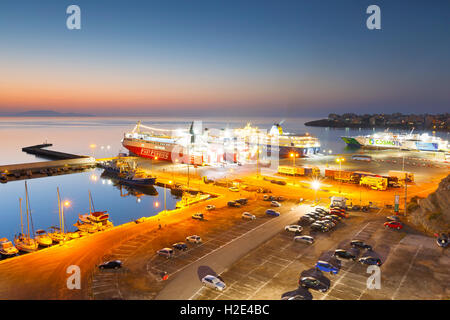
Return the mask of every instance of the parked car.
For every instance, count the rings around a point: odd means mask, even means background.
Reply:
[[[302,216],[299,221],[300,224],[310,224],[316,221],[315,220],[313,217],[307,216]]]
[[[328,215],[329,213],[328,211],[323,208],[319,207],[317,207],[316,206],[315,211],[318,212]]]
[[[285,198],[282,196],[278,196],[278,198],[277,196],[275,200],[281,202],[285,201]]]
[[[322,217],[318,214],[314,213],[310,212],[312,213],[308,213],[304,215],[307,216],[311,217],[315,219],[319,219]]]
[[[226,286],[225,283],[215,276],[211,275],[206,275],[208,276],[203,277],[201,281],[204,286],[220,291],[221,291],[225,290]]]
[[[398,216],[392,215],[393,216],[388,216],[386,217],[387,221],[391,221],[400,222],[400,218]]]
[[[234,201],[242,205],[246,205],[248,203],[248,199],[244,198],[241,198]]]
[[[188,249],[187,245],[183,242],[179,242],[174,244],[171,246],[175,249],[182,251],[184,251]]]
[[[169,248],[165,248],[158,250],[157,253],[160,257],[161,256],[168,258],[171,258],[173,255],[173,249]]]
[[[99,265],[98,266],[99,269],[117,269],[122,267],[122,262],[119,260],[111,260],[113,261],[108,261],[104,262]]]
[[[304,202],[304,198],[300,198],[299,201],[299,203],[303,203]]]
[[[263,196],[263,201],[272,201],[272,196],[266,195]]]
[[[440,233],[442,234],[436,234],[437,239],[436,240],[436,244],[437,242],[438,246],[445,248],[448,246],[449,242],[449,235],[444,233]]]
[[[376,265],[380,266],[382,265],[382,261],[378,258],[373,257],[369,256],[365,257],[363,257],[359,259],[359,261],[361,264],[372,265]]]
[[[304,288],[316,290],[321,292],[325,292],[330,288],[327,284],[320,280],[316,278],[312,277],[301,277],[299,281],[299,285]]]
[[[394,229],[401,230],[403,227],[402,223],[394,221],[389,221],[384,223],[384,226],[387,227]]]
[[[357,257],[352,253],[346,250],[342,249],[336,249],[334,253],[334,256],[337,258],[339,258],[356,261]]]
[[[244,212],[242,215],[243,220],[244,219],[255,220],[256,218],[256,216],[248,212]]]
[[[204,219],[204,217],[203,213],[196,213],[193,215],[192,216],[193,219],[202,220]]]
[[[351,246],[356,248],[367,249],[368,251],[372,251],[372,246],[363,242],[362,240],[352,240],[350,243]]]
[[[330,215],[330,218],[331,216],[333,220],[337,221],[341,221],[342,219],[342,217],[335,215]]]
[[[337,216],[333,215],[328,215],[324,217],[324,219],[329,220],[335,223],[339,222],[340,220],[341,219]]]
[[[361,206],[357,205],[353,205],[355,206],[352,206],[352,210],[355,211],[360,211],[361,210]]]
[[[202,241],[201,237],[196,235],[193,235],[186,237],[186,241],[192,243],[201,243]]]
[[[227,189],[229,189],[229,191],[235,192],[239,192],[239,188],[235,187],[231,187]]]
[[[303,227],[298,225],[289,225],[285,227],[285,231],[299,233],[303,231]]]
[[[308,244],[313,244],[314,242],[314,238],[310,236],[304,235],[300,236],[295,236],[294,239],[295,242],[300,242]]]
[[[321,222],[331,229],[332,227],[333,229],[336,225],[337,224],[330,220],[326,220],[326,219],[324,220],[319,221]]]
[[[339,271],[339,269],[328,262],[319,260],[316,264],[315,268],[324,272],[328,272],[331,274],[337,274]]]
[[[287,184],[286,181],[280,180],[271,180],[270,182],[274,184],[282,185],[286,185]]]
[[[206,208],[207,211],[210,211],[216,209],[216,206],[214,205],[207,205]]]
[[[271,204],[272,207],[281,207],[281,204],[280,203],[276,201],[272,201]]]
[[[280,217],[280,213],[272,209],[268,209],[267,211],[266,209],[266,214],[269,215],[278,217],[279,215]]]
[[[315,231],[328,232],[329,230],[329,228],[323,225],[319,224],[315,222],[316,223],[311,224],[311,230]]]
[[[234,201],[230,201],[227,203],[228,207],[233,207],[240,208],[241,206],[242,205]]]

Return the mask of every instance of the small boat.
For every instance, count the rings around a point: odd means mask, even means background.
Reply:
[[[18,249],[13,245],[11,241],[10,241],[6,238],[1,238],[0,241],[0,254],[5,257],[8,257],[16,255],[18,253]]]
[[[59,243],[65,240],[66,240],[66,238],[65,234],[62,233],[60,228],[56,226],[51,226],[53,227],[50,227],[51,232],[49,233],[48,234],[48,235],[52,240],[53,243]]]
[[[79,230],[83,231],[82,228],[85,231],[92,232],[88,230],[93,229],[92,224],[97,229],[94,231],[100,231],[108,229],[113,227],[113,223],[109,219],[109,214],[105,211],[95,211],[95,210],[91,194],[89,190],[89,213],[83,215],[79,214],[79,220],[76,225]],[[78,228],[81,227],[82,229]]]
[[[27,234],[24,234],[23,227],[22,209],[21,198],[19,198],[20,213],[21,223],[21,233],[15,236],[14,240],[14,244],[16,248],[20,251],[27,252],[32,252],[37,251],[38,247],[38,242],[34,239],[30,237],[30,219],[31,221],[31,226],[33,230],[33,227],[31,215],[31,211],[29,209],[29,199],[28,195],[27,182],[25,182],[26,199],[27,223]]]
[[[73,239],[77,239],[81,237],[79,232],[71,232],[67,233],[68,238],[72,240]]]
[[[39,245],[43,247],[47,247],[51,245],[52,245],[52,239],[47,233],[45,230],[39,229],[41,230],[37,230],[36,233],[35,238]]]
[[[73,226],[75,226],[79,231],[84,232],[93,233],[98,231],[98,230],[97,226],[91,223],[89,223],[77,221]]]

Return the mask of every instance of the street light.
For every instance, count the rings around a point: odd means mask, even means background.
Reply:
[[[311,187],[314,191],[314,198],[315,198],[314,200],[316,203],[317,199],[317,190],[319,190],[321,185],[320,183],[321,182],[317,180],[313,180],[312,184],[311,182]]]

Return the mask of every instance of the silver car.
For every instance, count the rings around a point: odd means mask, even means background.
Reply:
[[[212,275],[208,275],[201,279],[202,284],[205,286],[216,290],[221,291],[225,290],[226,286],[225,283],[218,278]]]
[[[186,241],[192,243],[201,243],[202,241],[201,237],[196,235],[193,235],[186,237]]]
[[[158,256],[159,255],[167,258],[171,258],[173,255],[173,249],[169,248],[164,248],[157,251]]]
[[[300,242],[308,244],[313,244],[314,242],[314,238],[310,236],[304,235],[302,236],[295,236],[294,239],[295,242]]]
[[[255,220],[256,218],[256,216],[248,212],[244,212],[242,215],[243,220],[244,219]]]

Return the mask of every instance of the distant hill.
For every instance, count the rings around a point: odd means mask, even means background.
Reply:
[[[50,110],[33,110],[29,111],[14,113],[9,113],[1,114],[0,112],[0,116],[19,117],[91,117],[95,116],[90,114],[76,113],[63,113]]]

